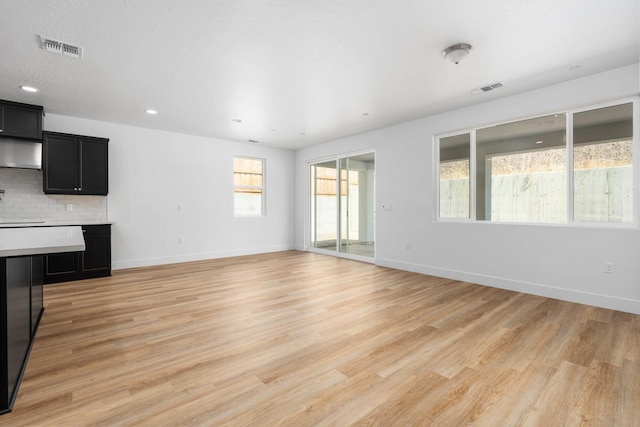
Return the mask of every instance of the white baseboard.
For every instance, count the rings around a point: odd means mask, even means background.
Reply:
[[[454,270],[438,268],[422,265],[377,258],[375,261],[376,265],[407,271],[472,283],[551,298],[631,313],[640,315],[640,300],[636,300],[586,292],[546,285],[477,274]]]
[[[117,270],[131,268],[152,266],[159,265],[206,260],[231,257],[283,251],[294,250],[293,245],[278,246],[262,248],[257,248],[200,253],[185,254],[151,258],[141,258],[137,259],[112,261],[112,270]]]

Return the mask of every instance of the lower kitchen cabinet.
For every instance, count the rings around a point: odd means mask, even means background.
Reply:
[[[69,253],[63,253],[49,254],[45,256],[45,283],[53,283],[72,280],[77,280],[78,276],[78,266],[79,252],[71,252]]]
[[[44,268],[44,283],[46,284],[91,278],[111,276],[111,232],[109,223],[103,225],[88,225],[82,226],[86,249],[82,252],[77,252],[53,254],[49,254],[45,256]]]

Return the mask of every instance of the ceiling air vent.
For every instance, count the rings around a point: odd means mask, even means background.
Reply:
[[[502,83],[497,82],[497,83],[492,84],[485,86],[472,90],[472,92],[471,93],[475,95],[476,94],[487,92],[498,88],[503,87]]]
[[[63,42],[47,38],[41,36],[42,49],[43,49],[49,52],[63,55],[68,56],[75,58],[82,59],[82,47],[76,46]]]

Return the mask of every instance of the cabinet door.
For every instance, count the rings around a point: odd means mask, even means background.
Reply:
[[[77,141],[75,138],[61,135],[49,135],[45,134],[43,142],[43,181],[45,193],[64,194],[74,194],[78,185],[78,162]]]
[[[63,253],[49,254],[45,256],[44,266],[45,272],[45,283],[53,283],[70,280],[75,280],[78,276],[78,252],[72,252],[68,253]]]
[[[110,225],[107,224],[103,225],[87,225],[82,227],[85,243],[85,251],[80,253],[80,272],[81,276],[86,278],[93,277],[102,277],[111,275],[111,236]]]
[[[110,250],[110,236],[106,235],[96,236],[85,235],[85,244],[86,250],[81,253],[81,269],[82,273],[95,273],[108,271],[111,269]]]
[[[79,138],[80,162],[80,174],[79,191],[81,194],[102,195],[107,195],[108,191],[108,145],[106,141],[101,139]]]
[[[2,131],[2,135],[21,138],[38,139],[42,139],[42,110],[25,106],[11,105],[0,105],[2,119],[0,122],[0,128]]]

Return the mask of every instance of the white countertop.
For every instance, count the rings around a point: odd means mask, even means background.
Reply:
[[[4,228],[0,229],[0,257],[31,255],[54,253],[84,251],[85,247],[84,239],[81,226],[74,226],[44,227],[30,227]]]
[[[91,220],[59,221],[42,221],[32,220],[36,222],[11,222],[12,220],[8,219],[0,220],[0,229],[5,228],[13,228],[36,227],[50,227],[82,225],[101,225],[114,224],[114,221],[103,220],[99,221]],[[21,220],[24,221],[30,221],[28,220]]]

